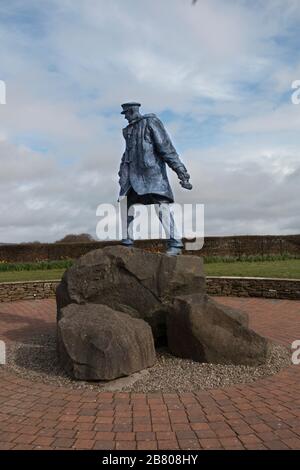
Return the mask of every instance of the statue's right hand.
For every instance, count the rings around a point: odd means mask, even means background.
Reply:
[[[193,188],[192,184],[188,181],[180,181],[181,186],[186,189],[191,190]]]
[[[177,175],[180,180],[183,181],[187,180],[191,177],[190,176],[186,170],[185,168],[179,168],[177,171]]]

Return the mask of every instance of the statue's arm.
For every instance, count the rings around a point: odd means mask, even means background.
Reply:
[[[122,156],[119,169],[118,174],[119,177],[121,177],[123,166],[125,158],[125,151]]]
[[[190,177],[185,166],[179,157],[173,145],[169,136],[162,123],[159,119],[155,117],[150,120],[149,125],[153,142],[157,151],[159,155],[167,164],[178,176],[182,185],[188,189],[191,189],[191,185],[188,181]]]

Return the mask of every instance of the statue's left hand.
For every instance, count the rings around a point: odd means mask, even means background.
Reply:
[[[181,186],[186,189],[191,190],[193,188],[192,184],[188,181],[180,181]]]
[[[193,186],[192,185],[189,181],[190,177],[189,173],[185,170],[181,169],[179,169],[177,174],[180,181],[181,186],[186,189],[191,190]]]

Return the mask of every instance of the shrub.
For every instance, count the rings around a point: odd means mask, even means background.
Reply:
[[[24,263],[10,263],[0,262],[0,272],[15,271],[26,271],[41,270],[62,269],[66,269],[73,265],[74,260],[69,259],[68,260],[40,261],[35,262],[31,263],[28,262]]]
[[[208,256],[204,257],[204,263],[223,263],[246,262],[251,262],[274,261],[281,261],[293,259],[300,259],[300,256],[288,253],[285,253],[281,255],[270,254],[268,255],[251,255],[229,256]]]

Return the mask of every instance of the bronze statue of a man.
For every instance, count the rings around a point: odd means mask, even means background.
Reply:
[[[122,104],[122,113],[128,121],[128,125],[122,130],[126,143],[126,148],[121,160],[119,175],[120,192],[119,197],[121,204],[123,199],[127,202],[126,209],[126,230],[123,229],[123,235],[122,244],[129,247],[133,245],[133,240],[127,230],[134,217],[127,214],[133,204],[154,204],[160,220],[167,234],[168,242],[167,255],[179,255],[183,246],[182,241],[177,231],[173,216],[168,205],[174,202],[174,196],[167,177],[166,164],[177,173],[181,186],[187,189],[193,189],[189,180],[190,176],[180,159],[162,123],[155,114],[149,114],[141,115],[139,109],[141,103],[131,102]]]

